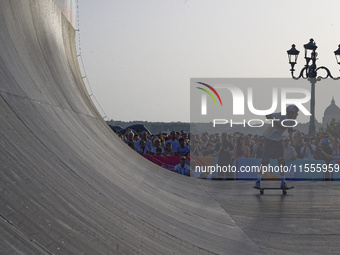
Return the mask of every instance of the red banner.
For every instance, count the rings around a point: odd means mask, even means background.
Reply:
[[[144,155],[144,157],[157,165],[169,170],[174,171],[175,166],[180,163],[180,156],[162,156],[148,155]],[[212,166],[214,158],[212,157],[197,157],[193,156],[191,157],[187,156],[186,164],[190,166],[190,159],[193,160],[193,165],[194,163],[193,169],[196,165],[203,166]],[[207,171],[206,175],[210,173],[208,172]]]
[[[180,163],[180,156],[162,156],[148,155],[144,155],[145,158],[158,165],[169,170],[173,171],[175,166]],[[188,156],[187,159],[186,164],[190,165],[190,159]]]

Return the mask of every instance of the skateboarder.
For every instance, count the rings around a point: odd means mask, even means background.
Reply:
[[[261,166],[266,166],[270,163],[270,159],[277,159],[279,165],[286,165],[283,157],[284,153],[284,150],[282,142],[282,135],[287,128],[291,140],[293,129],[291,128],[284,127],[281,122],[284,120],[289,119],[295,120],[297,118],[299,109],[294,105],[290,105],[286,107],[287,115],[281,115],[281,113],[274,113],[266,116],[267,119],[277,119],[280,121],[273,121],[273,125],[269,126],[264,133],[265,141],[262,160],[261,162]],[[260,189],[260,183],[262,175],[262,169],[260,169],[254,188]],[[285,180],[284,172],[280,172],[281,178],[281,188],[285,189],[287,188]],[[285,126],[292,126],[294,125],[293,121],[285,121]]]

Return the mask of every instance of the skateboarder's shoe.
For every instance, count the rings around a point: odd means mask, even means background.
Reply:
[[[287,186],[285,182],[281,182],[281,189],[287,189]]]
[[[261,188],[260,181],[256,181],[254,188],[259,189]]]

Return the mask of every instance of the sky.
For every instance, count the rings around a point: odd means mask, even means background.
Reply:
[[[80,51],[92,92],[99,103],[108,119],[127,121],[190,121],[190,78],[289,78],[290,74],[287,53],[293,43],[300,52],[296,70],[300,71],[305,63],[303,46],[313,37],[318,47],[318,57],[317,66],[327,66],[334,76],[339,76],[340,72],[333,53],[340,43],[340,23],[338,12],[340,8],[340,1],[336,0],[317,1],[313,0],[287,1],[259,0],[133,0],[79,0],[79,21]],[[324,109],[331,103],[332,96],[340,107],[340,81],[332,85],[316,88],[316,120],[321,121]]]

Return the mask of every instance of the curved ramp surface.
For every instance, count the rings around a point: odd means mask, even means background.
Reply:
[[[115,136],[96,110],[88,96],[78,66],[75,47],[75,31],[52,0],[1,0],[0,5],[0,171],[0,254],[215,254],[314,254],[335,252],[338,246],[340,205],[338,184],[323,185],[323,193],[319,194],[309,188],[314,183],[303,183],[303,193],[296,192],[284,198],[277,196],[260,197],[252,190],[250,182],[212,182],[187,178],[157,167],[135,153]]]

